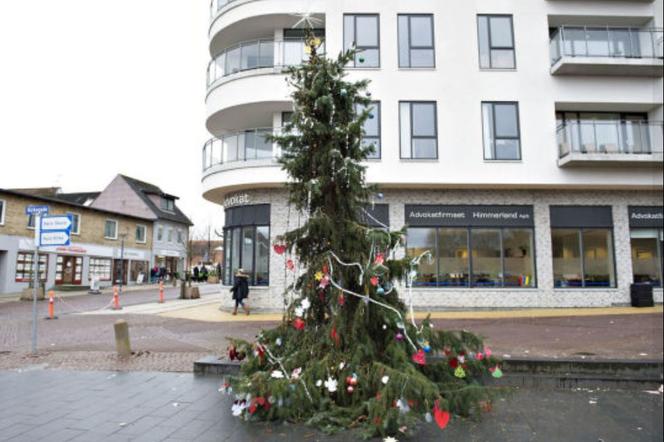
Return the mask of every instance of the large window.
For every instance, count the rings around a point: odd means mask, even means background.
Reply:
[[[118,238],[118,222],[115,220],[106,220],[105,223],[104,233],[104,237],[107,239],[112,239],[114,240]]]
[[[112,260],[108,258],[96,258],[92,257],[89,261],[89,275],[88,277],[91,282],[94,279],[98,281],[111,281],[112,269]]]
[[[437,111],[435,102],[400,102],[400,146],[401,158],[408,159],[436,159],[438,154],[437,137]]]
[[[370,112],[369,116],[365,122],[363,128],[364,130],[363,145],[367,146],[372,145],[375,151],[367,157],[370,159],[381,159],[381,109],[380,102],[372,102],[370,108]],[[358,105],[356,110],[358,114],[362,113],[365,109],[360,105]]]
[[[354,46],[359,50],[353,63],[353,67],[361,67],[374,68],[380,66],[380,46],[379,15],[376,14],[344,15],[344,47],[346,50],[350,49]]]
[[[554,277],[554,284],[556,288],[611,288],[616,286],[613,249],[613,235],[611,229],[589,228],[579,229],[552,229],[552,237]]]
[[[415,257],[426,251],[431,251],[432,260],[423,259],[418,270],[418,277],[414,285],[425,287],[458,287],[527,288],[536,287],[534,251],[534,232],[532,228],[492,228],[468,227],[421,228],[408,228],[408,257]]]
[[[250,276],[250,284],[254,286],[269,286],[270,231],[270,205],[257,205],[255,206],[244,206],[226,209],[226,225],[224,231],[224,245],[225,249],[223,279],[225,285],[232,285],[235,274],[240,267]]]
[[[478,31],[479,45],[480,67],[483,69],[512,69],[516,67],[515,49],[514,42],[513,23],[512,16],[504,15],[478,15]]]
[[[17,252],[16,273],[15,282],[31,282],[34,278],[33,272],[34,270],[33,264],[34,260],[34,252]],[[39,281],[46,281],[47,277],[48,261],[48,254],[39,254]]]
[[[662,287],[663,269],[663,252],[662,248],[664,244],[664,230],[660,229],[639,229],[631,229],[631,245],[634,283],[641,284],[649,284],[658,287]]]
[[[144,225],[136,225],[135,240],[138,243],[144,244],[147,240],[147,227]]]
[[[513,102],[484,102],[482,105],[484,141],[484,156],[485,160],[521,160],[521,155],[519,113],[518,104]]]
[[[398,22],[399,68],[431,68],[435,67],[435,59],[434,32],[433,15],[398,15]]]
[[[4,200],[0,200],[0,225],[4,225],[5,221],[6,202]]]

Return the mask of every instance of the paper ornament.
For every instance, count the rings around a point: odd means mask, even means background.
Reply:
[[[318,380],[315,385],[317,386],[315,387],[321,387],[323,385],[323,381],[322,380]]]
[[[396,406],[402,414],[406,414],[410,411],[410,407],[407,401],[403,398],[402,398],[397,401]]]
[[[347,391],[349,394],[353,394],[354,392],[354,387],[352,385],[348,385],[350,386],[347,386]]]
[[[488,358],[490,358],[492,354],[492,350],[489,348],[485,348],[484,353],[484,355]]]
[[[282,347],[283,341],[281,337],[278,337],[277,339],[276,337],[275,344],[280,347],[281,345]]]
[[[302,372],[302,368],[297,368],[292,372],[291,377],[292,380],[297,380],[299,379]]]
[[[314,276],[316,281],[321,281],[323,279],[324,275],[323,273],[319,271],[320,272],[316,272]]]
[[[395,335],[395,338],[398,342],[402,342],[405,338],[405,336],[400,332],[399,332]]]
[[[298,317],[293,322],[293,326],[296,330],[300,330],[300,331],[304,329],[306,324],[305,323],[302,319]]]
[[[374,264],[378,266],[383,264],[385,260],[384,255],[383,253],[378,253],[375,258]]]
[[[375,287],[378,286],[379,282],[379,278],[376,276],[374,276],[370,278],[370,281],[371,285]]]
[[[333,393],[337,391],[338,385],[338,381],[334,379],[330,376],[328,379],[324,384],[327,389],[330,393]]]
[[[456,377],[462,379],[466,377],[466,374],[464,369],[462,369],[464,368],[460,366],[456,368],[454,373]]]
[[[308,298],[304,298],[301,302],[300,306],[306,310],[310,308],[311,307],[311,303]]]
[[[439,401],[436,401],[433,411],[435,421],[441,430],[446,428],[450,420],[450,412],[442,410],[441,411]]]
[[[282,244],[275,244],[273,247],[274,250],[276,254],[281,255],[282,255],[286,252],[287,248],[286,245]]]
[[[388,384],[390,379],[389,376],[383,376],[381,380],[381,382],[385,385],[387,385]]]
[[[288,270],[290,271],[294,271],[295,269],[295,265],[292,259],[289,259],[286,264]]]
[[[424,416],[425,422],[430,423],[434,422],[433,421],[433,417],[431,413],[429,412],[427,412]]]
[[[275,370],[271,373],[271,377],[277,379],[282,379],[285,377],[284,373],[280,370]]]
[[[494,378],[499,379],[503,377],[503,373],[499,366],[494,367],[496,368],[489,369],[489,370]]]

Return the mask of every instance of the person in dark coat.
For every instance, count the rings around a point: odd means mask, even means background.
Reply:
[[[237,270],[234,279],[234,286],[229,290],[233,293],[232,298],[235,302],[235,306],[234,310],[232,314],[237,315],[238,306],[242,306],[247,316],[250,314],[249,308],[246,306],[244,301],[248,298],[249,294],[249,277],[242,268]]]
[[[199,282],[199,270],[198,266],[194,266],[193,271],[193,278],[195,282]]]

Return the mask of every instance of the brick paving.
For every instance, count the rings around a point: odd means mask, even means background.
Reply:
[[[190,374],[160,373],[126,373],[44,370],[34,369],[0,373],[0,397],[12,399],[0,411],[0,440],[5,441],[171,441],[226,441],[230,442],[259,441],[317,441],[340,442],[360,439],[353,432],[346,432],[327,437],[307,427],[290,424],[267,424],[253,421],[245,422],[231,416],[230,409],[232,398],[218,392],[221,380],[196,377]],[[417,428],[413,441],[482,441],[503,442],[526,441],[608,441],[653,442],[662,441],[662,396],[655,391],[572,390],[520,390],[495,404],[493,411],[477,422],[453,418],[449,426],[442,432],[433,424],[423,424]]]

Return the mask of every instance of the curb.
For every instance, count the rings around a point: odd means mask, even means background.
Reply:
[[[501,379],[486,378],[486,382],[497,386],[516,387],[572,389],[579,388],[657,389],[663,384],[663,361],[599,360],[549,359],[509,359],[502,362],[505,374]],[[194,374],[201,376],[231,376],[240,374],[240,362],[228,362],[211,355],[194,362]]]

